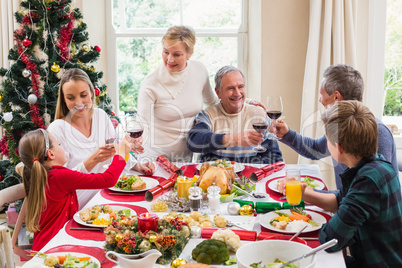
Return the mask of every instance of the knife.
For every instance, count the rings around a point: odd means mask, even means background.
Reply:
[[[244,176],[243,176],[240,178],[236,173],[235,175],[235,181],[239,183],[240,185],[244,186],[245,190],[249,192],[251,191],[249,187],[247,185],[243,180],[244,177],[247,182],[248,180],[248,178]]]
[[[70,227],[70,230],[81,230],[96,231],[102,231],[103,233],[103,229],[99,228],[85,227]]]

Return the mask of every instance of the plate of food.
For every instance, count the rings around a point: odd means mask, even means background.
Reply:
[[[246,168],[245,167],[243,164],[232,161],[229,161],[225,159],[219,159],[215,161],[210,161],[208,162],[210,166],[214,166],[221,165],[225,167],[229,167],[233,166],[234,168],[234,172],[237,173],[242,171]],[[201,163],[197,165],[197,170],[200,170],[203,163]]]
[[[141,192],[146,191],[155,187],[159,185],[159,181],[155,179],[148,177],[141,177],[137,175],[133,175],[129,176],[125,175],[120,178],[114,187],[109,188],[109,190],[117,192],[131,192],[129,193]]]
[[[265,214],[260,217],[259,221],[262,226],[272,231],[292,234],[298,232],[302,228],[307,225],[307,226],[302,233],[310,232],[321,229],[322,224],[325,224],[327,221],[325,217],[317,213],[310,211],[301,211],[297,212],[292,210],[277,210]]]
[[[94,257],[90,255],[76,252],[56,252],[54,253],[45,254],[43,253],[39,253],[33,257],[30,261],[26,263],[22,266],[23,268],[54,267],[74,268],[78,267],[83,268],[100,268],[101,266],[99,260]]]
[[[122,206],[98,205],[96,205],[91,208],[82,209],[82,210],[74,214],[73,219],[77,223],[85,226],[99,228],[107,227],[113,219],[121,219],[125,217],[127,218],[136,215],[135,211],[129,208]]]
[[[321,181],[314,177],[308,176],[302,176],[301,179],[303,181],[310,187],[314,189],[321,190],[322,190],[325,188],[325,184]],[[281,178],[278,178],[271,180],[268,184],[269,189],[279,193],[278,186],[280,182],[284,177],[279,177]]]

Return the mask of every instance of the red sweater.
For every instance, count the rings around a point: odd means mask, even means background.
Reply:
[[[112,163],[104,173],[93,173],[87,174],[68,169],[62,166],[54,166],[48,173],[48,186],[46,189],[46,206],[41,215],[40,224],[40,231],[35,232],[33,240],[32,250],[37,251],[41,250],[58,232],[64,225],[68,221],[69,221],[78,210],[78,202],[76,192],[77,189],[99,189],[112,187],[116,184],[118,179],[126,164],[122,157],[116,155],[113,159]]]

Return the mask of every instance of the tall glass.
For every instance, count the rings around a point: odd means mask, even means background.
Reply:
[[[254,111],[252,122],[252,127],[253,125],[254,130],[261,134],[263,134],[266,130],[268,128],[268,124],[266,116],[262,117],[258,111],[259,111],[259,108],[255,108]],[[258,153],[265,152],[266,150],[266,148],[262,146],[260,141],[257,146],[252,149]]]
[[[272,135],[268,137],[270,139],[277,140],[281,139],[276,135],[276,119],[277,119],[282,115],[283,109],[282,100],[280,96],[269,96],[267,99],[267,114],[272,120],[272,124],[274,128],[274,130],[273,135]]]
[[[296,169],[288,169],[290,170],[286,170],[286,177],[285,181],[286,193],[286,197],[287,201],[290,205],[294,206],[298,205],[301,201],[302,195],[301,181],[300,170]]]

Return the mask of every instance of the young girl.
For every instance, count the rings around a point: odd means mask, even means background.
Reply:
[[[88,174],[68,169],[62,166],[67,162],[65,155],[64,150],[52,134],[42,129],[29,132],[24,135],[19,144],[19,150],[21,159],[24,164],[23,176],[23,183],[25,188],[26,200],[28,204],[26,219],[26,224],[29,231],[34,233],[33,244],[32,249],[36,251],[41,250],[53,236],[54,237],[67,221],[71,219],[78,210],[77,189],[93,189],[108,188],[115,185],[126,164],[124,158],[130,151],[129,135],[127,135],[116,147],[116,153],[110,166],[104,173],[94,173]]]

